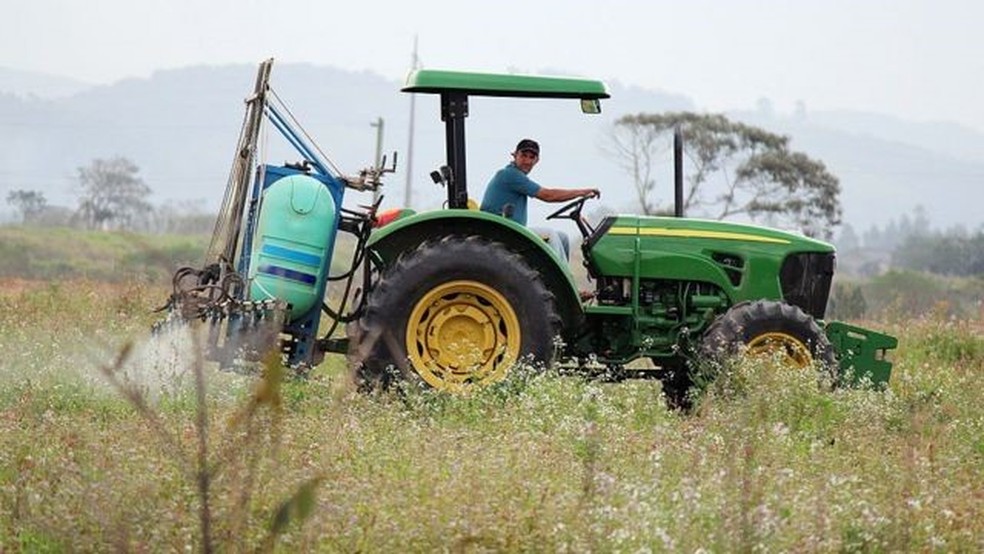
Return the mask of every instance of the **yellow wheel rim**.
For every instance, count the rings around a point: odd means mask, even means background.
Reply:
[[[778,357],[780,362],[784,365],[796,368],[806,368],[812,364],[813,358],[807,345],[795,337],[781,332],[770,332],[757,336],[747,344],[747,354],[756,357]]]
[[[458,280],[442,284],[428,291],[414,306],[407,324],[406,344],[410,362],[414,369],[428,384],[437,389],[457,391],[476,384],[483,384],[502,379],[519,356],[521,340],[520,322],[510,303],[498,292],[489,286],[471,280]]]

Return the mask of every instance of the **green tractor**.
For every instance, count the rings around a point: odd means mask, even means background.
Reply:
[[[517,362],[550,363],[554,358],[621,371],[632,361],[647,357],[672,394],[681,394],[689,387],[689,372],[695,357],[718,359],[740,353],[779,353],[788,364],[800,368],[817,364],[851,377],[881,384],[889,379],[892,364],[884,359],[886,351],[897,346],[895,338],[842,323],[823,321],[835,265],[832,245],[795,234],[750,225],[670,217],[609,216],[593,227],[581,214],[587,198],[576,199],[547,217],[571,220],[580,233],[584,264],[596,287],[593,301],[582,304],[569,265],[535,233],[504,217],[468,209],[464,124],[471,96],[577,99],[585,113],[599,113],[601,100],[609,96],[603,83],[593,80],[419,70],[410,75],[403,92],[440,95],[441,116],[446,128],[447,165],[440,172],[447,190],[447,209],[405,216],[375,231],[366,245],[380,276],[368,292],[364,314],[350,326],[348,352],[362,382],[386,384],[391,378],[418,379],[435,388],[453,390],[501,379]]]
[[[592,300],[583,303],[569,264],[535,232],[504,217],[469,208],[464,125],[472,96],[573,99],[585,113],[597,113],[608,92],[603,82],[585,79],[418,70],[410,74],[403,92],[439,95],[446,136],[447,164],[431,175],[448,192],[444,209],[419,213],[407,209],[377,214],[379,202],[357,213],[340,208],[344,188],[376,189],[386,168],[370,168],[354,179],[332,173],[284,117],[274,117],[276,126],[303,153],[303,163],[248,171],[259,114],[281,113],[263,103],[270,68],[261,68],[226,197],[228,202],[217,227],[227,234],[214,240],[206,268],[176,276],[170,311],[199,319],[229,319],[224,339],[262,319],[275,322],[287,364],[313,366],[328,352],[346,353],[360,384],[370,389],[405,379],[452,392],[501,380],[520,362],[542,367],[556,362],[587,371],[602,368],[621,376],[635,360],[649,358],[642,373],[660,378],[671,399],[683,400],[696,361],[742,355],[771,355],[796,368],[823,368],[844,381],[888,382],[892,366],[884,355],[898,343],[893,337],[840,322],[823,322],[836,259],[832,245],[793,233],[749,225],[674,217],[608,216],[593,226],[582,215],[586,197],[558,208],[548,219],[569,219],[580,233],[583,262],[595,288]],[[341,276],[327,276],[334,236],[340,230],[357,236],[353,266]],[[347,277],[343,305],[331,310],[323,301],[327,282]],[[325,336],[316,335],[323,314],[333,322]],[[344,322],[347,336],[339,339],[333,331]],[[355,273],[361,273],[361,286],[351,287]]]

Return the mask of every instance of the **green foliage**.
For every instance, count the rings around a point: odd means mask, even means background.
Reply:
[[[975,296],[974,288],[963,291],[942,277],[919,272],[891,270],[886,273],[873,278],[863,286],[864,293],[870,313],[896,318],[914,317],[929,313],[938,313],[955,316],[966,316],[969,310],[979,309],[974,304],[980,298],[979,293]]]
[[[923,360],[927,363],[949,367],[965,365],[984,366],[984,336],[980,334],[980,329],[963,320],[937,318],[921,321],[923,332],[911,339],[911,348],[920,354],[914,356],[915,359]]]
[[[138,271],[138,268],[143,268],[142,272],[149,278],[153,279],[166,278],[170,277],[176,267],[185,266],[199,267],[202,263],[204,253],[202,240],[188,237],[175,237],[173,242],[169,241],[155,241],[159,244],[148,244],[146,248],[142,248],[126,253],[120,260],[120,265],[125,268],[135,268],[131,271]]]
[[[55,554],[67,551],[67,544],[61,541],[51,538],[43,533],[39,533],[31,530],[25,530],[16,537],[15,540],[7,541],[0,534],[0,543],[7,544],[15,544],[20,551],[38,554]]]
[[[792,222],[809,236],[831,237],[831,227],[840,224],[841,209],[839,198],[840,191],[839,180],[826,170],[824,163],[812,159],[802,153],[780,149],[752,156],[736,169],[735,189],[747,188],[752,192],[744,207],[731,213],[745,213],[756,219],[784,219]],[[727,198],[731,198],[735,193],[729,191]]]
[[[231,551],[370,551],[919,551],[978,551],[984,531],[984,508],[978,492],[984,477],[984,422],[979,409],[984,393],[984,328],[980,319],[960,320],[930,313],[885,330],[901,338],[891,384],[882,391],[820,388],[814,373],[783,370],[762,362],[734,368],[734,381],[712,385],[693,415],[666,410],[657,380],[602,382],[526,369],[495,386],[458,398],[418,389],[371,395],[353,393],[337,358],[312,372],[311,379],[258,388],[255,377],[204,370],[209,393],[199,399],[191,371],[168,373],[158,364],[164,356],[142,341],[147,314],[135,308],[159,297],[164,288],[75,282],[55,287],[8,283],[0,289],[0,413],[0,540],[7,551],[206,551],[200,536],[201,466],[195,461],[202,429],[209,435],[208,470],[213,546]],[[114,359],[127,335],[138,337],[129,367],[132,383],[175,446],[167,446],[144,410],[120,398],[95,375]],[[175,368],[193,369],[192,357],[186,355]],[[246,425],[249,405],[257,407],[252,426]],[[196,422],[203,405],[207,414],[205,427]]]
[[[967,278],[951,277],[907,270],[892,270],[866,280],[846,281],[836,277],[828,308],[828,317],[834,319],[853,319],[855,312],[851,305],[863,299],[865,309],[863,317],[870,319],[904,319],[924,316],[928,313],[961,318],[979,316],[982,308],[981,300],[984,296],[984,278],[977,276]],[[861,293],[854,293],[855,288]]]
[[[303,483],[292,496],[285,501],[277,508],[271,523],[268,539],[264,544],[264,549],[272,550],[275,538],[285,533],[291,523],[301,523],[310,517],[316,506],[316,490],[321,484],[322,479],[318,477]]]
[[[178,266],[199,264],[207,245],[207,235],[193,236],[184,235],[160,236],[121,232],[90,231],[53,227],[0,227],[0,277],[55,280],[86,278],[112,282],[129,281],[136,278],[167,283]]]
[[[868,309],[866,301],[860,285],[856,284],[850,284],[837,281],[834,283],[828,307],[827,318],[835,320],[856,320],[864,317]]]

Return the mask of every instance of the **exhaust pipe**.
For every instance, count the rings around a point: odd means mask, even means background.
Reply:
[[[682,132],[678,124],[674,130],[674,146],[673,144],[674,155],[674,217],[684,217],[683,208],[683,141]]]

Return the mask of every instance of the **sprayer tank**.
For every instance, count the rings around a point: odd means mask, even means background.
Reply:
[[[310,176],[302,174],[293,174],[276,180],[264,190],[260,204],[250,259],[248,276],[250,284],[250,299],[257,300],[276,298],[287,301],[290,305],[291,319],[299,317],[321,303],[336,230],[338,213],[336,203],[325,184]]]

